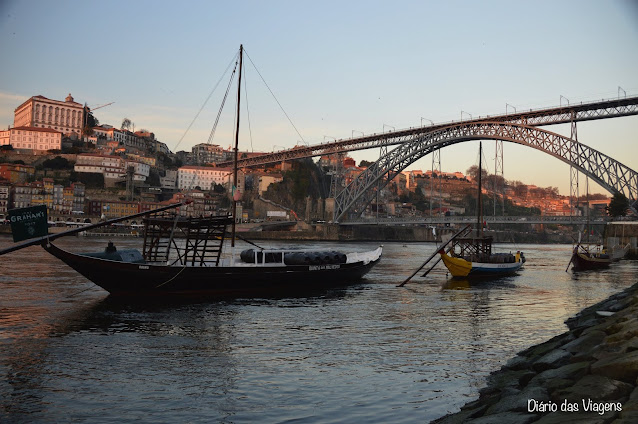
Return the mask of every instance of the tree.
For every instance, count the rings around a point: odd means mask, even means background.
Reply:
[[[126,130],[130,130],[130,129],[133,125],[132,121],[128,118],[124,118],[121,125],[121,129]]]
[[[366,168],[373,164],[375,162],[371,162],[366,160],[361,160],[359,164],[359,167],[366,167]]]
[[[471,176],[472,180],[474,181],[478,181],[479,169],[478,165],[473,165],[466,171],[466,175]],[[486,170],[483,169],[481,172],[481,176],[482,180],[486,179],[488,174]]]
[[[606,207],[606,210],[609,215],[614,218],[626,215],[628,209],[629,203],[628,199],[624,194],[620,192],[616,192],[612,197],[609,206]]]
[[[82,132],[84,136],[90,136],[94,134],[93,127],[94,127],[99,125],[99,121],[95,117],[92,112],[88,107],[85,107],[86,114],[85,123],[84,127]]]

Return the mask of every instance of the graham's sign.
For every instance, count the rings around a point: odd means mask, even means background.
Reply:
[[[47,209],[45,205],[37,206],[17,209],[13,209],[8,212],[14,242],[20,241],[36,237],[40,237],[48,235],[47,213]]]

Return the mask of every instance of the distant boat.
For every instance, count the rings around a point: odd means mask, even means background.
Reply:
[[[481,184],[482,162],[482,145],[480,145],[479,152],[478,197],[478,219],[475,237],[469,237],[470,228],[466,233],[454,238],[447,250],[441,249],[439,253],[443,262],[453,277],[474,278],[484,278],[499,277],[513,274],[517,272],[525,262],[524,253],[519,251],[515,254],[509,253],[492,253],[492,237],[483,235],[482,224],[482,189]]]
[[[581,271],[607,268],[614,262],[618,261],[626,255],[630,246],[629,244],[623,247],[619,245],[606,250],[604,250],[600,244],[588,244],[577,242],[572,251],[572,256],[570,260],[573,271]]]

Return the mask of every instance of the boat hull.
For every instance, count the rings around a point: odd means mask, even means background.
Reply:
[[[603,269],[609,267],[612,261],[612,259],[608,257],[604,257],[602,258],[594,256],[585,252],[582,252],[577,249],[574,249],[571,260],[573,267],[572,269],[575,271],[592,270],[597,269]]]
[[[445,265],[453,277],[462,278],[478,278],[499,277],[514,274],[522,267],[523,262],[518,254],[516,262],[510,263],[491,263],[471,262],[461,258],[453,257],[445,253],[441,253],[441,257]]]
[[[267,266],[217,266],[203,267],[158,265],[141,263],[122,262],[87,256],[66,251],[52,244],[42,244],[45,250],[112,295],[121,296],[175,295],[205,295],[219,297],[252,297],[303,291],[352,284],[357,282],[379,262],[381,254],[380,247],[376,259],[342,264],[320,265],[293,265],[275,264]]]

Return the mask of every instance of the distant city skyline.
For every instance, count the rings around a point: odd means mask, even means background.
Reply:
[[[522,110],[638,94],[638,3],[624,0],[602,1],[477,2],[367,1],[300,3],[292,1],[238,1],[231,4],[203,1],[170,2],[152,1],[90,3],[73,0],[54,1],[7,1],[0,3],[0,53],[4,62],[0,72],[0,127],[13,124],[13,110],[31,96],[39,95],[62,101],[70,92],[77,102],[94,107],[114,102],[94,112],[100,122],[118,127],[128,117],[138,129],[150,130],[173,151],[190,150],[193,145],[207,142],[228,80],[222,81],[186,136],[185,132],[242,43],[247,50],[245,79],[250,120],[243,112],[240,149],[268,151],[402,128],[503,113],[508,109]],[[558,187],[562,195],[569,195],[569,166],[541,152],[504,142],[504,178],[544,187]],[[638,116],[578,123],[578,140],[637,170]],[[464,172],[476,163],[478,142],[466,142],[441,150],[442,170]],[[234,94],[229,97],[213,142],[227,148],[232,142]],[[488,171],[494,173],[494,141],[483,143]],[[378,159],[377,149],[351,153],[355,161]],[[431,156],[426,156],[407,169],[431,169]],[[568,124],[545,129],[569,136]],[[590,181],[590,192],[607,192]],[[281,104],[300,134],[291,125],[277,102]]]

